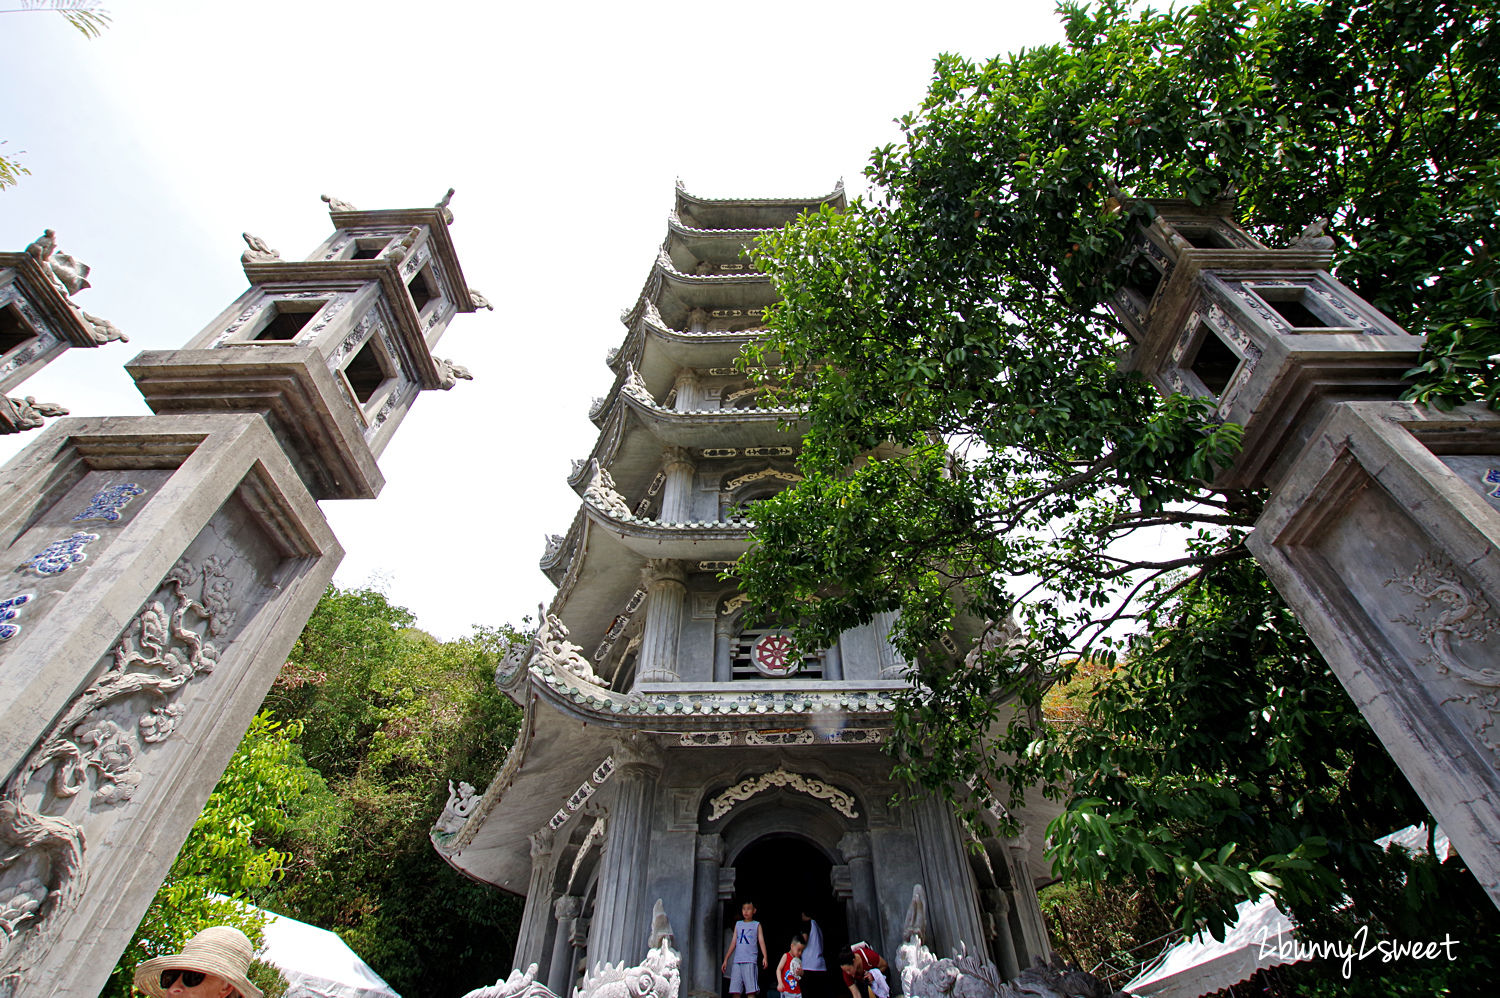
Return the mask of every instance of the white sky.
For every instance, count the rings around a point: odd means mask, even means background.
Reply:
[[[555,591],[537,568],[545,534],[565,532],[579,501],[563,481],[572,458],[586,456],[596,434],[586,410],[612,381],[602,358],[625,334],[617,316],[635,302],[664,234],[676,177],[704,197],[818,195],[840,179],[857,195],[869,150],[899,137],[892,120],[919,104],[936,54],[952,50],[977,59],[1061,38],[1050,0],[851,2],[479,4],[260,0],[254,3],[112,0],[113,27],[87,41],[54,13],[0,14],[0,84],[8,96],[0,137],[33,173],[0,195],[0,248],[18,251],[50,226],[62,248],[95,268],[79,306],[119,324],[131,342],[68,352],[18,391],[68,406],[76,416],[147,413],[122,365],[140,349],[176,349],[243,291],[240,231],[258,234],[290,260],[301,258],[331,231],[322,192],[370,209],[427,206],[455,186],[453,235],[468,279],[497,309],[455,319],[437,353],[469,366],[477,378],[448,392],[424,392],[380,462],[388,484],[377,500],[322,503],[347,553],[335,581],[344,586],[376,581],[435,635],[457,637],[472,625],[517,621]],[[35,433],[0,438],[0,459],[19,451]]]

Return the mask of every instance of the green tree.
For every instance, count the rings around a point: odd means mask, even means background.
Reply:
[[[296,740],[301,731],[298,724],[280,725],[263,712],[257,715],[222,775],[102,994],[130,998],[135,967],[146,958],[179,952],[183,944],[201,929],[214,925],[231,925],[241,929],[258,944],[265,917],[247,908],[245,902],[274,883],[289,856],[268,845],[269,840],[287,830],[309,796],[318,790],[322,779],[300,762]],[[263,979],[280,976],[262,971]]]
[[[901,611],[895,636],[918,680],[902,702],[895,746],[900,770],[931,791],[974,785],[1012,802],[1038,780],[1070,803],[1054,830],[1058,869],[1075,878],[1106,880],[1129,873],[1154,889],[1181,925],[1221,925],[1238,899],[1272,889],[1305,909],[1328,910],[1345,893],[1412,899],[1413,870],[1366,844],[1424,812],[1242,545],[1265,496],[1211,489],[1204,480],[1239,447],[1239,427],[1217,423],[1204,401],[1159,395],[1116,363],[1127,338],[1102,303],[1126,275],[1125,234],[1152,215],[1144,197],[1185,197],[1197,203],[1237,194],[1243,222],[1268,245],[1283,245],[1315,217],[1331,218],[1336,276],[1431,344],[1411,394],[1435,405],[1497,398],[1494,240],[1500,137],[1483,111],[1500,99],[1500,30],[1490,4],[1384,0],[1205,2],[1161,13],[1111,1],[1061,7],[1068,42],[977,63],[943,55],[921,109],[902,118],[903,141],[875,151],[867,171],[874,194],[841,214],[825,210],[760,240],[757,257],[782,297],[750,362],[777,373],[780,399],[809,407],[801,483],[753,510],[757,543],[741,562],[741,582],[763,612],[798,621],[802,640],[815,645],[883,610]],[[1082,661],[1113,661],[1130,630],[1141,634],[1097,697],[1093,728],[1041,724],[1040,693]],[[1018,623],[1025,638],[954,669],[936,645],[959,616]],[[1148,526],[1178,530],[1181,554],[1156,556],[1135,535]],[[1464,874],[1451,863],[1451,892],[1464,893]]]
[[[494,684],[494,666],[511,642],[526,638],[512,627],[476,628],[469,636],[444,643],[415,628],[413,615],[374,589],[329,589],[313,614],[266,702],[276,717],[302,724],[301,747],[310,765],[326,778],[328,793],[276,842],[291,856],[286,874],[258,896],[271,909],[336,931],[400,993],[460,993],[499,978],[508,967],[520,913],[519,899],[461,877],[434,850],[427,835],[446,803],[448,779],[486,785],[514,737],[521,713]]]

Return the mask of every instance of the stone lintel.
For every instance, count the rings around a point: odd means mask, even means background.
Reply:
[[[385,484],[374,455],[364,438],[361,415],[316,348],[290,345],[258,344],[241,348],[143,352],[125,366],[148,403],[156,413],[196,413],[228,410],[261,414],[284,445],[311,492],[319,499],[374,498]]]

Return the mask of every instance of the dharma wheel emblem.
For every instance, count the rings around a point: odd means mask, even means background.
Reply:
[[[753,643],[751,654],[752,661],[758,671],[767,676],[776,677],[790,676],[796,672],[800,663],[794,656],[793,643],[787,635],[778,633],[772,633],[761,636]]]

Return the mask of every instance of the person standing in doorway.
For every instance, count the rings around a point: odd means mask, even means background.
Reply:
[[[733,938],[722,965],[723,972],[730,977],[730,995],[743,995],[753,998],[759,993],[759,970],[768,967],[767,949],[762,929],[759,922],[755,920],[756,907],[751,901],[745,901],[741,907],[742,919],[736,923]],[[756,964],[757,947],[759,951],[759,968]],[[730,972],[731,958],[734,970]]]
[[[804,924],[806,942],[802,955],[802,993],[810,998],[829,998],[827,970],[823,931],[817,920],[805,909],[801,914],[801,919]]]

